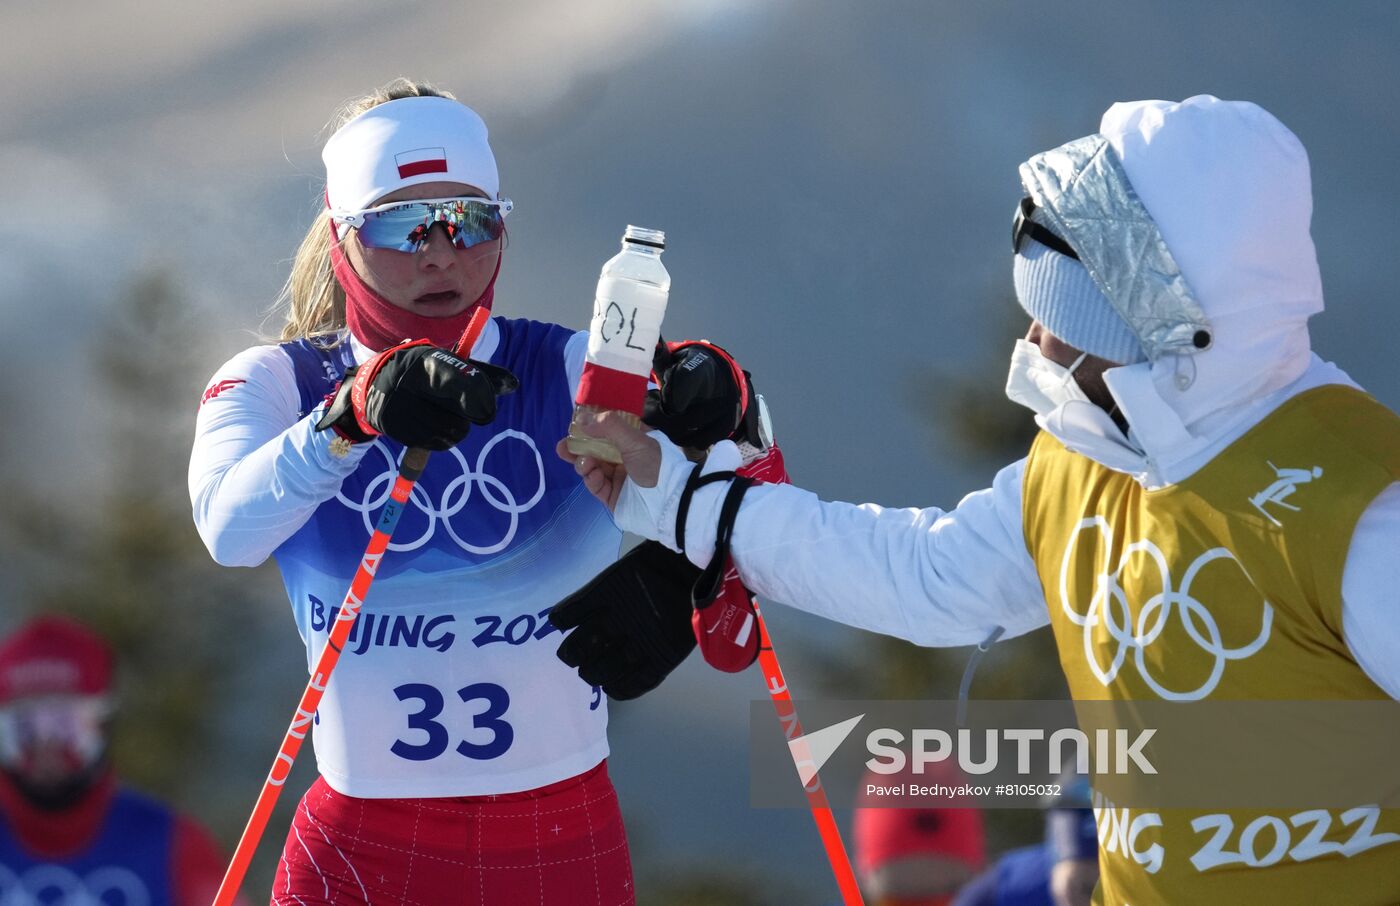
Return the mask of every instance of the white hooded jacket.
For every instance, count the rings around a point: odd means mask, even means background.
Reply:
[[[1211,325],[1211,347],[1193,354],[1162,354],[1147,362],[1108,370],[1105,381],[1132,429],[1126,438],[1102,410],[1086,402],[1069,402],[1037,422],[1070,449],[1153,488],[1184,481],[1287,399],[1326,383],[1356,386],[1342,370],[1311,353],[1306,320],[1323,308],[1321,283],[1309,230],[1312,200],[1306,152],[1295,136],[1256,105],[1201,96],[1177,104],[1155,101],[1116,104],[1105,113],[1100,127]],[[732,554],[746,585],[762,596],[833,620],[930,646],[975,645],[1000,625],[1008,638],[1048,624],[1047,605],[1021,529],[1024,459],[1001,469],[990,488],[966,496],[955,509],[896,509],[828,501],[792,486],[756,486],[746,495],[732,534]],[[1388,694],[1400,700],[1400,624],[1393,605],[1400,579],[1400,482],[1374,499],[1354,529],[1343,577],[1343,633],[1357,664]],[[622,528],[674,545],[675,507],[690,468],[658,431],[665,457],[657,488],[626,483],[615,515]],[[694,494],[685,528],[689,559],[704,567],[711,556],[724,486],[711,484]],[[713,449],[704,470],[735,468],[738,454],[725,443]]]

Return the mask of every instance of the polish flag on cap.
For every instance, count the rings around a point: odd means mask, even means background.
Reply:
[[[427,173],[448,173],[445,148],[438,148],[425,148],[396,154],[395,158],[398,174],[402,180]]]
[[[83,695],[101,695],[110,690],[114,656],[108,644],[94,633],[77,623],[61,617],[45,616],[29,622],[0,644],[0,703],[33,696],[62,694]]]
[[[371,207],[384,195],[423,182],[445,181],[462,183],[479,189],[489,198],[499,198],[499,172],[487,138],[487,126],[473,110],[455,100],[438,97],[411,97],[388,102],[374,107],[353,118],[331,136],[321,154],[327,170],[327,202],[332,211],[355,212]]]

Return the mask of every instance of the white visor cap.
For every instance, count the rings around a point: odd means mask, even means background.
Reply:
[[[499,177],[496,162],[487,140],[487,126],[478,114],[456,100],[438,97],[410,97],[379,104],[350,120],[333,134],[322,151],[327,177],[327,202],[333,212],[352,212],[364,210],[389,193],[420,183],[441,181],[458,182],[477,187],[493,200],[499,200]]]

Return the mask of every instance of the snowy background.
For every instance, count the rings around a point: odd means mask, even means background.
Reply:
[[[199,559],[182,474],[198,395],[214,366],[280,324],[268,311],[321,196],[319,148],[333,107],[399,74],[437,82],[483,113],[514,210],[496,311],[584,327],[597,272],[628,222],[666,229],[673,286],[666,333],[719,340],[756,374],[796,481],[828,498],[947,507],[988,480],[1007,457],[961,443],[947,388],[982,384],[995,399],[1012,339],[1025,328],[1012,299],[1008,234],[1020,160],[1093,130],[1112,101],[1209,93],[1259,102],[1298,133],[1313,161],[1316,239],[1329,310],[1314,321],[1314,344],[1391,408],[1400,408],[1393,347],[1400,332],[1393,175],[1400,151],[1400,9],[1391,3],[1037,3],[526,0],[508,3],[240,0],[222,3],[10,0],[1,6],[0,207],[0,402],[6,421],[0,476],[10,500],[0,630],[42,606],[88,614],[129,650],[122,770],[200,817],[233,843],[305,677],[301,649],[274,572],[220,570]],[[653,697],[614,709],[612,772],[624,801],[641,878],[707,873],[787,889],[787,903],[835,897],[807,816],[747,808],[747,702],[763,694],[758,672],[721,677],[693,661]],[[795,689],[836,695],[834,677],[882,673],[858,635],[770,605],[767,612]],[[154,687],[170,685],[162,643],[188,656],[209,646],[208,668],[187,668],[206,685],[177,705],[192,723],[164,722]],[[137,541],[122,541],[143,501],[165,501]],[[932,682],[914,694],[947,699],[957,687]],[[160,377],[123,380],[145,363]],[[146,549],[158,532],[170,532],[168,547]]]

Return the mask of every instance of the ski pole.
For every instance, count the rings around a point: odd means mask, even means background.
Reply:
[[[310,727],[334,669],[414,486],[428,462],[429,450],[412,448],[405,451],[390,497],[383,510],[306,687],[214,900],[214,906],[232,906],[273,809]],[[468,355],[490,316],[489,309],[478,308],[454,350],[459,355]]]
[[[863,906],[863,900],[846,850],[824,789],[817,773],[813,772],[810,783],[803,783],[809,806],[837,885],[842,897],[843,906]],[[790,741],[803,735],[794,704],[756,598],[752,599],[759,636],[759,663],[765,679],[765,684],[776,711],[786,739]],[[801,779],[802,769],[797,753],[793,751],[794,763]]]

